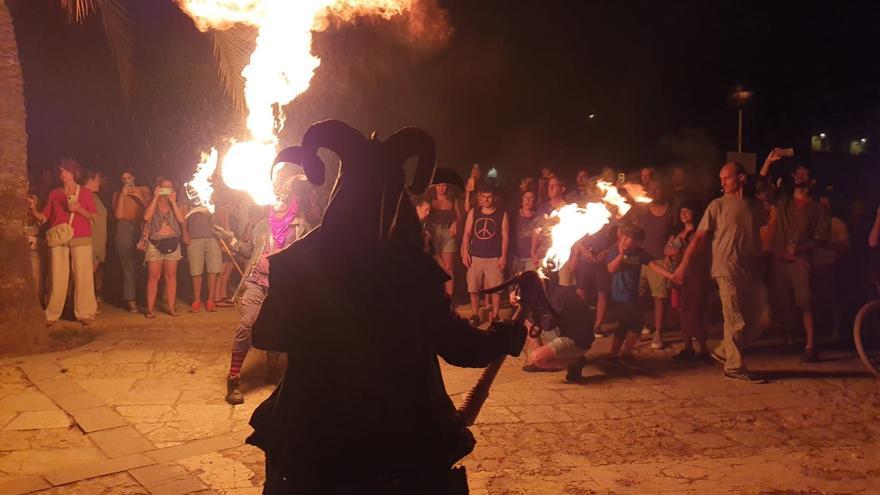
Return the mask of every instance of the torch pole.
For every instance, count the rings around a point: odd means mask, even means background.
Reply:
[[[222,238],[218,238],[219,241],[226,254],[229,256],[238,272],[243,277],[243,271],[238,263],[230,249],[226,243]]]
[[[738,109],[738,124],[737,147],[737,152],[742,152],[743,130],[743,110],[741,106]]]

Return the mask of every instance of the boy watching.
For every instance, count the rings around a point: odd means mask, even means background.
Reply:
[[[614,310],[619,316],[619,325],[614,334],[614,338],[608,360],[614,364],[634,370],[639,368],[633,361],[633,350],[642,327],[642,314],[638,306],[640,273],[642,266],[646,265],[664,277],[671,277],[671,274],[660,265],[646,252],[640,247],[645,237],[645,232],[639,227],[632,225],[624,225],[619,230],[619,239],[616,246],[612,247],[609,253],[607,268],[612,277],[611,302]]]
[[[466,219],[462,241],[461,254],[463,263],[467,269],[467,282],[470,301],[474,313],[469,322],[475,326],[481,323],[479,312],[479,290],[501,284],[508,254],[509,238],[509,220],[505,211],[497,207],[494,187],[489,184],[481,184],[477,192],[478,207],[469,211]],[[492,305],[490,320],[498,320],[501,295],[496,293],[491,295]]]

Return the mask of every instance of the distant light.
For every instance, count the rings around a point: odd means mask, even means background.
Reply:
[[[819,136],[821,139],[825,139],[826,138],[826,134],[824,133],[820,133]]]
[[[596,114],[595,113],[591,113],[588,115],[588,119],[592,119],[591,120],[595,118],[596,116]]]
[[[866,144],[867,140],[866,138],[862,138],[861,137],[860,142],[864,144],[865,142]]]

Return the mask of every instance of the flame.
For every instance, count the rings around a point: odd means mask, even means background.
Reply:
[[[639,184],[626,183],[622,186],[633,200],[638,203],[650,203],[654,200],[646,192],[643,186]]]
[[[244,96],[248,113],[246,123],[250,135],[247,140],[233,143],[223,158],[221,167],[223,180],[231,188],[247,192],[257,204],[263,205],[275,202],[270,176],[272,162],[278,147],[278,134],[283,127],[285,119],[284,106],[308,89],[315,71],[320,64],[320,59],[311,53],[313,33],[326,30],[335,18],[346,23],[360,16],[375,15],[388,19],[408,12],[417,0],[176,0],[181,10],[192,18],[197,28],[202,31],[228,29],[237,24],[247,25],[257,29],[256,45],[249,64],[242,72],[245,82]]]
[[[212,214],[214,211],[214,205],[212,201],[213,186],[211,184],[210,180],[216,169],[218,158],[218,153],[216,148],[212,148],[210,154],[202,152],[202,158],[193,177],[186,185],[186,190],[188,197],[196,203],[207,208]]]
[[[553,224],[550,228],[550,234],[551,244],[541,264],[541,271],[558,271],[570,258],[571,250],[575,243],[584,237],[599,232],[610,220],[613,215],[619,218],[623,217],[632,207],[623,196],[619,194],[617,187],[607,181],[598,181],[597,186],[603,193],[602,202],[591,202],[582,207],[575,203],[568,204],[550,214],[549,219]],[[623,186],[635,202],[649,202],[653,200],[645,194],[641,185],[627,185]],[[631,190],[628,186],[634,186]]]
[[[559,220],[550,230],[551,244],[543,260],[542,265],[555,271],[561,268],[569,259],[572,247],[579,240],[585,236],[597,233],[608,223],[612,215],[608,208],[602,203],[587,203],[585,208],[575,203],[571,203],[564,206],[557,211],[553,211],[549,216],[551,220],[555,218]]]

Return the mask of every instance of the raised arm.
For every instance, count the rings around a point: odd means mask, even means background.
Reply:
[[[156,209],[157,203],[159,196],[159,187],[157,186],[155,191],[149,204],[145,210],[144,215],[144,219],[147,223],[151,221]]]
[[[782,158],[781,152],[781,148],[776,147],[769,153],[759,173],[760,176],[764,177],[768,176],[772,164]]]

